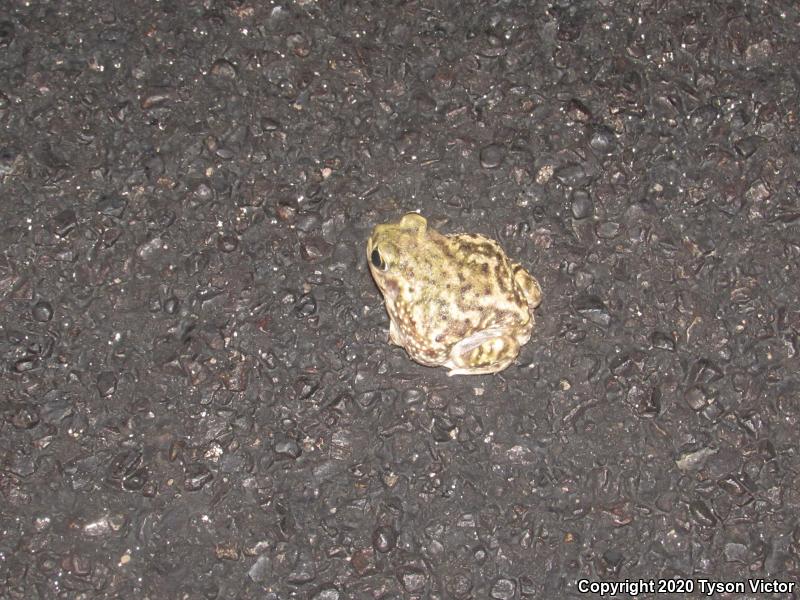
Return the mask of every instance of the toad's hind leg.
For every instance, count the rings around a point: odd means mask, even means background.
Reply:
[[[460,341],[453,347],[449,360],[443,365],[450,369],[448,375],[468,374],[473,375],[494,373],[502,370],[509,366],[519,353],[520,345],[516,337],[508,334],[501,329],[491,328],[476,333]]]
[[[531,309],[538,307],[541,302],[542,296],[542,292],[541,287],[536,279],[525,269],[517,263],[513,263],[512,268],[515,280],[525,294],[528,305]]]

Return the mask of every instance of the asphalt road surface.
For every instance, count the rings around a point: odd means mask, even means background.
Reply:
[[[800,572],[800,398],[798,348],[800,325],[800,11],[793,1],[330,2],[10,0],[0,8],[0,599],[431,600],[628,597],[796,598]],[[416,209],[444,233],[475,232],[494,238],[539,280],[545,293],[533,335],[515,363],[498,375],[447,377],[446,369],[421,367],[387,340],[388,316],[367,268],[365,244],[372,227]]]

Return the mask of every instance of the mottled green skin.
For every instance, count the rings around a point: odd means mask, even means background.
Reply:
[[[383,295],[390,320],[390,341],[404,348],[412,359],[424,365],[448,367],[450,375],[494,373],[507,367],[518,355],[520,347],[530,339],[534,323],[533,311],[541,302],[541,289],[537,281],[521,266],[510,261],[498,243],[480,235],[468,234],[443,235],[428,227],[426,219],[415,213],[408,213],[397,222],[375,226],[367,244],[367,258],[372,275]]]

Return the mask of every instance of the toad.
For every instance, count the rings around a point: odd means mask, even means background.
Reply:
[[[495,373],[508,367],[518,355],[521,346],[529,341],[534,324],[533,310],[541,303],[542,295],[540,284],[524,267],[510,260],[497,242],[481,235],[464,233],[444,235],[429,227],[425,218],[410,212],[397,221],[375,226],[366,247],[370,271],[383,296],[390,321],[389,341],[405,349],[413,360],[426,366],[443,366],[449,369],[448,375]]]

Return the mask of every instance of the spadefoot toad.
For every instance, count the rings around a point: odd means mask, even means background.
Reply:
[[[424,365],[448,367],[449,375],[495,373],[508,367],[518,355],[521,346],[529,341],[534,323],[533,310],[540,304],[542,295],[539,283],[520,265],[511,261],[497,242],[478,234],[459,234],[443,235],[428,227],[426,219],[419,214],[409,213],[396,222],[376,225],[367,243],[367,258],[372,275],[383,295],[390,320],[389,337],[391,342],[404,348],[412,359]]]

